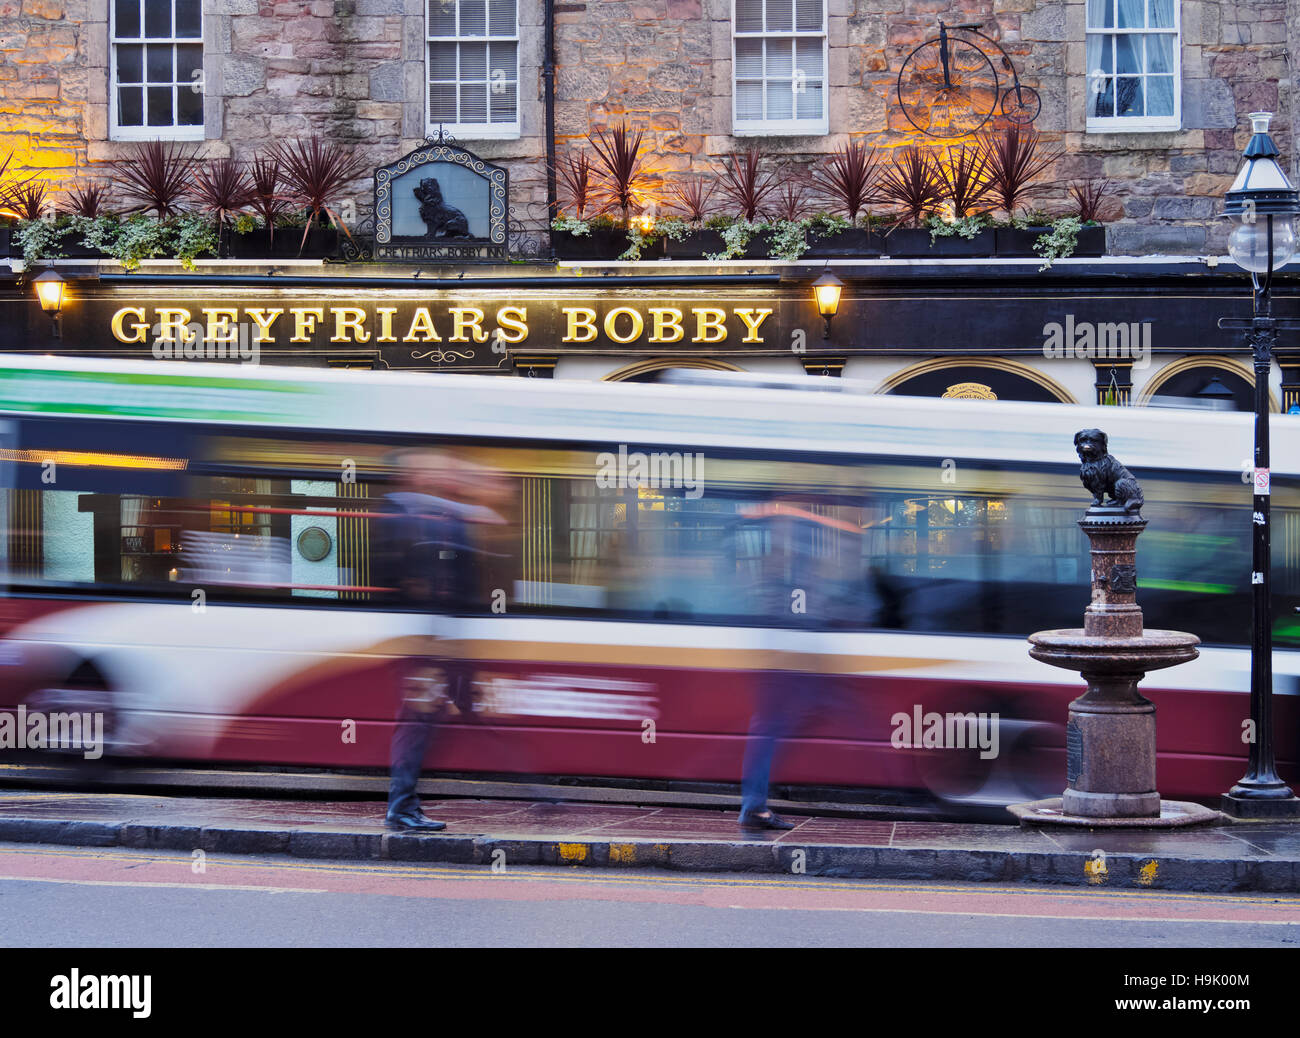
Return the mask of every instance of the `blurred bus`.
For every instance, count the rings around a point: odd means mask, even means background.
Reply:
[[[833,393],[717,384],[648,385],[57,359],[7,359],[0,371],[4,600],[0,607],[0,709],[101,711],[112,758],[385,769],[403,662],[434,636],[474,664],[474,700],[454,708],[426,766],[437,771],[729,782],[738,781],[757,671],[775,668],[800,673],[799,694],[819,697],[813,721],[791,741],[773,779],[788,785],[931,790],[951,799],[1016,800],[1064,787],[1064,718],[1082,680],[1029,659],[1024,637],[1035,630],[1080,627],[1089,596],[1087,541],[1076,525],[1088,503],[1071,442],[1078,428],[1103,427],[1115,453],[1143,482],[1149,526],[1138,542],[1139,600],[1148,627],[1192,631],[1203,641],[1197,662],[1148,676],[1141,689],[1158,706],[1160,791],[1167,796],[1214,797],[1244,773],[1243,722],[1249,715],[1251,416],[865,395],[844,382]],[[471,526],[476,602],[457,617],[431,617],[403,604],[376,577],[375,546],[398,451],[436,447],[459,471],[458,504],[500,520]],[[1300,423],[1273,419],[1274,593],[1278,754],[1284,774],[1293,774],[1300,670]],[[998,758],[900,739],[900,717],[996,712],[1002,725]]]

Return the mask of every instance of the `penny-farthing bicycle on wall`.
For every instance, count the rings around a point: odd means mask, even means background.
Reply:
[[[911,52],[900,69],[897,91],[900,104],[908,121],[921,132],[938,138],[958,138],[977,132],[998,110],[1011,123],[1030,124],[1037,118],[1042,103],[1036,90],[1021,83],[1012,61],[998,43],[980,31],[979,23],[947,26],[939,22],[939,36],[925,41]],[[1011,75],[1011,85],[1003,92],[1000,88],[996,63],[979,40],[993,49],[1002,68]]]

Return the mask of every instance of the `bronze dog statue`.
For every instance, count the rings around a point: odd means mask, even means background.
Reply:
[[[1121,462],[1108,452],[1108,437],[1100,429],[1084,429],[1075,434],[1074,443],[1081,462],[1080,477],[1082,484],[1094,495],[1093,506],[1101,506],[1106,495],[1112,499],[1105,504],[1122,506],[1127,513],[1139,514],[1144,501],[1142,490],[1137,480]]]

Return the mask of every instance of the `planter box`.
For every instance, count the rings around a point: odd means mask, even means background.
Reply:
[[[247,233],[230,232],[227,239],[228,243],[226,254],[231,258],[265,259],[320,258],[337,254],[339,233],[336,228],[314,226],[309,233],[305,244],[299,252],[303,237],[303,228],[287,227],[276,229],[273,239],[264,228]]]
[[[551,237],[557,258],[567,260],[616,261],[628,248],[630,243],[626,231],[621,228],[593,227],[587,235],[574,235],[570,232],[552,230]],[[665,255],[664,239],[660,238],[651,242],[642,249],[641,259],[659,259]]]
[[[936,237],[931,243],[931,231],[926,229],[897,228],[885,238],[885,254],[891,257],[915,258],[988,257],[995,254],[995,235],[993,229],[988,228],[978,231],[973,239],[968,239],[957,235]]]
[[[866,256],[880,256],[885,250],[885,239],[875,230],[867,228],[850,228],[822,238],[814,233],[809,234],[810,250],[804,255],[809,258],[846,258]]]
[[[718,254],[723,252],[726,248],[721,232],[709,229],[702,229],[689,232],[682,240],[665,239],[667,255],[670,259],[701,259],[707,254]]]
[[[1050,226],[1034,226],[1025,228],[999,228],[995,230],[996,244],[996,255],[1000,257],[1037,257],[1034,246],[1040,236],[1051,232]],[[1104,225],[1089,225],[1081,228],[1073,256],[1098,257],[1105,255],[1106,238]]]
[[[83,244],[79,240],[75,241],[65,238],[59,248],[65,258],[76,259],[108,259],[112,257],[98,249],[91,248]]]

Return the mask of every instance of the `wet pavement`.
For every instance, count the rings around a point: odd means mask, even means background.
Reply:
[[[1033,829],[1004,825],[869,820],[789,815],[794,830],[755,835],[741,832],[735,811],[624,805],[487,800],[425,800],[426,814],[447,822],[446,831],[429,834],[397,833],[384,828],[382,803],[184,797],[99,793],[13,791],[0,793],[0,841],[292,855],[296,857],[478,863],[488,866],[510,863],[768,872],[872,878],[1016,882],[1190,890],[1263,890],[1300,893],[1300,827],[1264,821],[1168,831]]]

